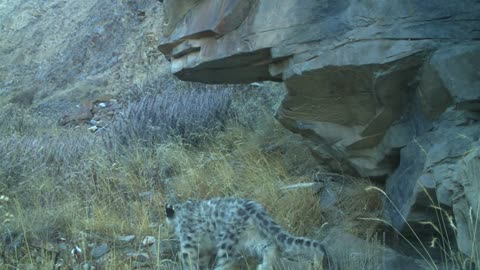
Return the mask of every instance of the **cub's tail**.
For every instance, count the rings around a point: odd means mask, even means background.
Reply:
[[[291,256],[302,255],[320,260],[323,267],[323,269],[334,269],[331,259],[323,245],[319,241],[307,238],[294,236],[286,231],[268,215],[264,208],[259,204],[253,201],[248,201],[246,209],[259,230],[264,234],[272,238],[282,250],[282,251]]]

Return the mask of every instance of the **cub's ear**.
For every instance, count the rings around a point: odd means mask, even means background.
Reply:
[[[168,203],[165,207],[166,215],[167,218],[172,219],[173,219],[175,215],[175,211],[173,205],[169,204]]]

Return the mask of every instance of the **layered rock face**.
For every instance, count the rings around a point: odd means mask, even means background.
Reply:
[[[472,0],[454,1],[414,1],[292,0],[269,1],[260,0],[165,0],[164,4],[168,20],[164,29],[164,37],[159,49],[170,58],[172,72],[181,79],[209,83],[245,83],[265,80],[282,81],[289,91],[277,113],[278,120],[287,128],[302,135],[311,142],[312,154],[335,170],[378,179],[386,179],[386,191],[394,204],[387,208],[385,215],[398,229],[405,223],[401,215],[414,222],[418,212],[426,213],[432,203],[450,206],[459,225],[459,247],[465,254],[471,254],[471,240],[480,238],[477,230],[472,230],[472,221],[478,220],[480,187],[478,181],[480,132],[480,2]],[[431,191],[433,202],[428,199]]]

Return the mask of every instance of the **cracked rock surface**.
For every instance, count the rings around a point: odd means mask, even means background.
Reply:
[[[433,191],[433,200],[454,208],[455,217],[462,223],[457,244],[464,253],[469,254],[468,239],[479,239],[467,232],[468,225],[463,209],[473,209],[469,212],[478,215],[478,204],[467,198],[480,193],[479,186],[459,176],[471,170],[473,159],[464,160],[480,147],[480,75],[478,68],[480,57],[480,2],[471,0],[455,1],[389,1],[317,0],[295,1],[194,0],[176,1],[164,1],[168,19],[159,48],[171,60],[171,71],[180,79],[210,83],[241,83],[269,80],[283,82],[288,92],[277,112],[276,118],[287,128],[309,140],[312,152],[320,161],[336,171],[376,179],[385,185],[387,194],[395,205],[385,210],[385,217],[397,228],[402,229],[406,220],[413,222],[427,219],[434,215],[423,193]]]

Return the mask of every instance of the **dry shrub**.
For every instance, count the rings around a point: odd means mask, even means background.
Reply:
[[[36,89],[28,89],[26,90],[20,91],[13,96],[10,100],[9,102],[12,103],[22,106],[31,106],[33,103],[36,92]]]
[[[129,146],[139,143],[143,145],[152,145],[164,142],[170,137],[178,136],[190,144],[198,144],[206,139],[222,128],[225,121],[232,116],[229,112],[231,100],[231,92],[227,89],[215,91],[210,90],[200,91],[183,91],[179,92],[167,91],[160,94],[144,96],[138,102],[130,103],[125,111],[121,113],[114,124],[109,138],[117,140],[123,145]]]
[[[39,123],[30,115],[30,111],[26,108],[15,104],[8,104],[0,110],[0,135],[7,136],[12,134],[21,135],[35,134]]]
[[[318,196],[313,193],[311,189],[297,189],[295,190],[288,191],[279,198],[275,205],[272,205],[273,211],[277,212],[278,221],[284,225],[289,231],[298,235],[317,235],[318,233],[317,229],[322,228],[326,221],[323,210],[320,205]]]
[[[378,227],[379,223],[369,219],[373,219],[381,217],[383,208],[383,199],[381,194],[367,191],[366,188],[373,185],[368,179],[354,178],[347,178],[339,194],[338,203],[337,207],[343,214],[345,221],[343,224],[347,227],[344,229],[355,235],[363,238],[372,236],[375,232],[375,229]]]
[[[56,136],[46,135],[37,137],[27,136],[11,136],[0,140],[0,154],[2,158],[0,161],[0,173],[2,178],[7,180],[2,183],[8,186],[13,184],[17,185],[26,179],[34,180],[45,173],[45,176],[55,176],[68,174],[82,163],[82,158],[89,153],[94,142],[90,137],[71,133],[67,133],[60,136]]]
[[[69,132],[58,136],[45,135],[41,136],[9,136],[0,140],[0,155],[2,158],[0,161],[0,176],[6,180],[2,182],[5,186],[17,185],[25,180],[35,180],[40,176],[45,176],[57,178],[64,177],[69,174],[82,163],[82,159],[89,153],[94,142],[92,138],[73,132]]]

